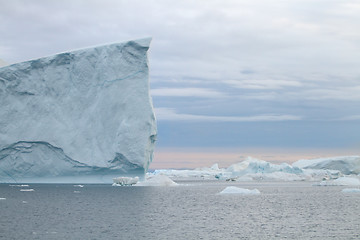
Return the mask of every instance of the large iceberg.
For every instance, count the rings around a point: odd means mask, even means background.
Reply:
[[[152,158],[157,131],[151,98],[149,94],[149,79],[147,53],[151,39],[139,40],[113,44],[69,52],[7,66],[0,69],[0,182],[82,182],[85,177],[87,182],[112,182],[113,177],[126,176],[135,176],[144,177]]]
[[[360,156],[341,156],[339,157],[323,158],[307,160],[300,160],[292,164],[292,166],[300,168],[309,169],[324,169],[337,170],[344,174],[348,175],[351,174],[360,174]]]

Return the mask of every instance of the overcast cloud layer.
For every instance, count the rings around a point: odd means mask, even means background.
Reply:
[[[303,0],[285,1],[259,0],[237,1],[109,1],[32,1],[0,0],[0,58],[8,63],[23,61],[74,49],[151,36],[153,40],[150,53],[151,79],[151,88],[159,124],[159,147],[209,146],[296,147],[348,147],[360,150],[360,1]]]

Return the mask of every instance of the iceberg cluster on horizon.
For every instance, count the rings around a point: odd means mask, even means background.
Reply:
[[[151,98],[149,92],[149,78],[147,54],[151,38],[102,46],[58,54],[57,55],[15,64],[0,68],[0,182],[112,182],[112,178],[126,175],[143,177],[152,159],[157,130]]]
[[[360,156],[345,156],[343,157],[325,158],[309,160],[299,160],[291,165],[286,163],[279,164],[275,164],[249,157],[244,161],[232,165],[227,168],[219,168],[217,164],[215,164],[209,168],[199,168],[192,170],[172,170],[166,169],[156,170],[149,175],[164,175],[173,178],[215,179],[214,178],[230,181],[322,181],[321,186],[348,185],[360,185],[359,174],[360,176]],[[351,177],[343,177],[347,175]]]

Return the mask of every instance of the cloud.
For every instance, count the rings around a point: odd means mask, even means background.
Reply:
[[[159,0],[155,1],[135,0],[130,1],[108,0],[101,1],[93,0],[32,1],[22,0],[12,1],[0,0],[0,58],[9,63],[27,60],[73,49],[152,36],[153,40],[149,52],[150,78],[155,107],[160,121],[190,121],[238,122],[253,121],[277,121],[294,120],[293,124],[299,124],[309,119],[316,119],[317,128],[321,128],[321,122],[340,116],[349,116],[342,119],[356,119],[360,112],[359,60],[360,56],[360,5],[357,0],[339,1],[318,1],[304,0],[282,1],[280,5],[276,0],[226,0],[193,1],[189,0],[177,1]],[[306,133],[306,125],[302,126],[297,131]],[[338,121],[328,120],[328,124],[342,124]],[[319,141],[327,141],[326,134]],[[287,113],[281,115],[267,113]]]
[[[323,89],[320,85],[318,88],[312,89],[307,89],[297,92],[293,92],[291,95],[296,98],[300,99],[300,98],[309,100],[322,101],[330,100],[353,101],[359,101],[360,99],[360,85],[356,86],[349,87],[339,86],[332,86],[334,87],[324,86]]]
[[[266,115],[248,116],[211,116],[203,115],[183,114],[177,113],[174,109],[168,108],[155,108],[157,120],[162,121],[200,121],[223,122],[263,122],[286,121],[294,121],[303,119],[299,116],[289,115],[282,115],[270,114]]]
[[[223,97],[226,95],[216,90],[215,90],[203,88],[161,88],[159,89],[151,89],[151,94],[152,96],[171,97],[193,97],[210,98],[214,98]]]
[[[292,80],[281,80],[266,79],[262,80],[229,80],[223,81],[226,83],[232,86],[237,88],[250,89],[282,89],[288,87],[301,87],[303,84],[301,82]]]
[[[355,121],[360,120],[360,115],[352,115],[343,117],[339,118],[333,120],[337,121]]]

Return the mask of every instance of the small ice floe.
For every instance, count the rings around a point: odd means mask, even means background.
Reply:
[[[83,188],[85,186],[83,185],[72,185],[75,187]]]
[[[80,193],[80,191],[74,191],[74,193]]]
[[[113,186],[131,186],[135,184],[139,181],[139,177],[133,177],[135,178],[129,177],[116,177],[118,178],[113,178]]]
[[[32,192],[36,190],[32,189],[20,189],[20,191],[25,192]]]
[[[22,203],[24,203],[25,204],[29,202],[26,201],[22,201]]]
[[[360,185],[360,181],[358,178],[352,177],[340,177],[340,178],[333,180],[327,181],[323,181],[319,183],[313,185],[316,186],[358,186]]]
[[[255,195],[260,194],[260,191],[257,189],[253,189],[253,190],[241,188],[233,186],[228,186],[230,187],[227,187],[222,191],[219,193],[217,194],[221,195],[230,194],[247,195]]]
[[[0,198],[0,200],[6,200],[6,198]]]
[[[168,177],[163,175],[156,175],[149,177],[149,178],[142,182],[137,183],[135,186],[167,186],[177,186],[178,184],[176,183]]]
[[[30,186],[25,184],[23,185],[8,185],[11,187],[28,187]]]
[[[341,192],[346,193],[360,193],[360,189],[358,188],[346,188],[341,190],[343,191]]]

